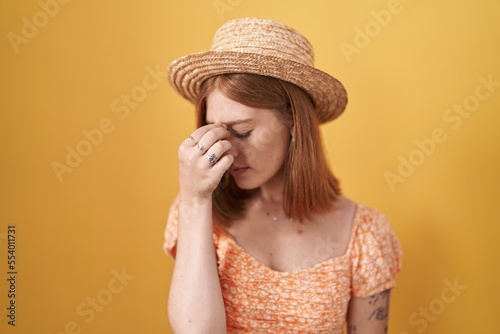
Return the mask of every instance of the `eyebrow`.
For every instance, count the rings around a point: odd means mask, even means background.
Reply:
[[[248,123],[252,121],[254,119],[240,119],[242,120],[238,120],[231,122],[222,122],[222,124],[224,124],[228,126],[232,126],[238,124],[244,123]],[[214,124],[214,122],[208,122],[207,120],[207,124]]]

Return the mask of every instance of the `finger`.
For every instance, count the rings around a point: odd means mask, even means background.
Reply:
[[[192,143],[188,146],[187,144],[180,145],[178,152],[179,161],[183,162],[187,162],[190,164],[196,163],[199,168],[205,169],[212,166],[223,155],[232,147],[231,143],[227,140],[221,139],[216,142],[211,146],[206,148],[200,143]],[[224,128],[219,128],[217,129],[212,129],[214,133],[208,136],[215,140],[224,134]],[[192,142],[192,140],[187,137],[186,142]],[[210,154],[206,153],[210,150]],[[210,157],[213,153],[214,157]],[[225,133],[229,135],[229,132]]]
[[[211,148],[215,143],[226,138],[230,135],[229,131],[223,127],[218,127],[211,129],[204,134],[200,139],[198,142],[197,147],[199,151],[205,152]]]
[[[224,154],[231,149],[232,146],[230,142],[226,140],[221,140],[212,145],[209,150],[205,153],[204,158],[205,156],[206,160],[202,157],[201,162],[201,167],[213,167]]]
[[[204,155],[208,157],[214,155],[219,159],[221,157],[227,152],[231,149],[232,145],[228,140],[220,140],[210,147],[208,151]]]
[[[218,127],[223,128],[221,124],[210,124],[201,127],[195,130],[195,131],[189,136],[193,138],[194,142],[194,143],[198,143],[201,138],[202,138],[204,134],[213,129]]]
[[[199,140],[203,135],[204,133],[214,127],[214,123],[210,125],[204,126],[197,129],[190,135],[181,143],[181,148],[182,146],[187,147],[193,147],[197,145]]]
[[[233,163],[234,161],[234,157],[230,154],[224,154],[218,161],[211,169],[211,173],[212,173],[218,176],[216,177],[222,178],[222,176],[230,167]]]

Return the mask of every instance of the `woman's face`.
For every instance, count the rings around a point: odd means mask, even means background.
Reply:
[[[231,141],[232,147],[229,153],[234,156],[234,162],[229,170],[239,188],[246,189],[254,189],[273,182],[281,180],[281,168],[284,162],[290,141],[290,128],[285,125],[281,116],[276,111],[269,109],[259,109],[246,106],[232,100],[223,95],[219,90],[215,89],[207,96],[206,105],[206,124],[217,123],[226,124],[231,134],[227,140]]]

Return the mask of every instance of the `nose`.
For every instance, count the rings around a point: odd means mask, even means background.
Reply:
[[[231,148],[229,149],[228,154],[232,155],[235,159],[239,154],[239,149],[238,145],[239,145],[237,138],[236,139],[232,133],[227,139],[231,144]]]

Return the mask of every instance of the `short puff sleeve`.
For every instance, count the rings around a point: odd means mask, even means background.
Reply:
[[[179,209],[179,196],[177,196],[173,202],[170,208],[167,221],[166,227],[164,232],[164,236],[163,249],[166,254],[171,256],[171,257],[175,258],[176,254],[177,239],[178,233]],[[217,249],[218,248],[219,236],[222,230],[214,223],[214,232],[213,236],[214,244],[214,248]]]
[[[168,216],[167,223],[164,233],[164,238],[163,249],[165,253],[175,258],[176,253],[177,235],[177,230],[179,211],[179,197],[177,196],[173,202],[170,208]]]
[[[396,276],[401,269],[402,259],[402,249],[399,240],[392,230],[388,221],[384,215],[371,208],[361,207],[362,212],[357,223],[353,242],[352,259],[352,281],[351,283],[352,295],[358,297],[368,297],[394,287]]]

